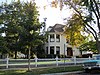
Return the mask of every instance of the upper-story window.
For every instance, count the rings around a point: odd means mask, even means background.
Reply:
[[[56,34],[56,42],[60,42],[60,35],[58,34]]]
[[[54,34],[50,34],[50,42],[54,42]]]

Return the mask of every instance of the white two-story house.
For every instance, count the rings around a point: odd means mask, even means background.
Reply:
[[[64,33],[66,26],[64,25],[58,24],[53,25],[55,26],[51,26],[47,29],[48,35],[48,40],[46,44],[45,45],[46,54],[51,54],[60,55],[73,56],[78,56],[80,54],[79,50],[76,50],[76,48],[72,48],[72,46],[67,43],[66,38]]]

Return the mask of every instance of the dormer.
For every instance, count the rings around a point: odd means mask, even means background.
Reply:
[[[47,30],[48,31],[52,31],[50,30],[54,27],[50,26],[49,27]]]

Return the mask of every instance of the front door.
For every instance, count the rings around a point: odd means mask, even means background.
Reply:
[[[71,47],[68,47],[67,50],[67,56],[73,56],[73,51]]]

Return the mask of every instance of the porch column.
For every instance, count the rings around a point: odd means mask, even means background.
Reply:
[[[56,44],[56,34],[54,34],[54,41]]]
[[[56,54],[56,46],[54,46],[54,54]]]
[[[50,35],[48,35],[48,54],[50,54]]]
[[[50,46],[48,46],[48,54],[50,54]]]

